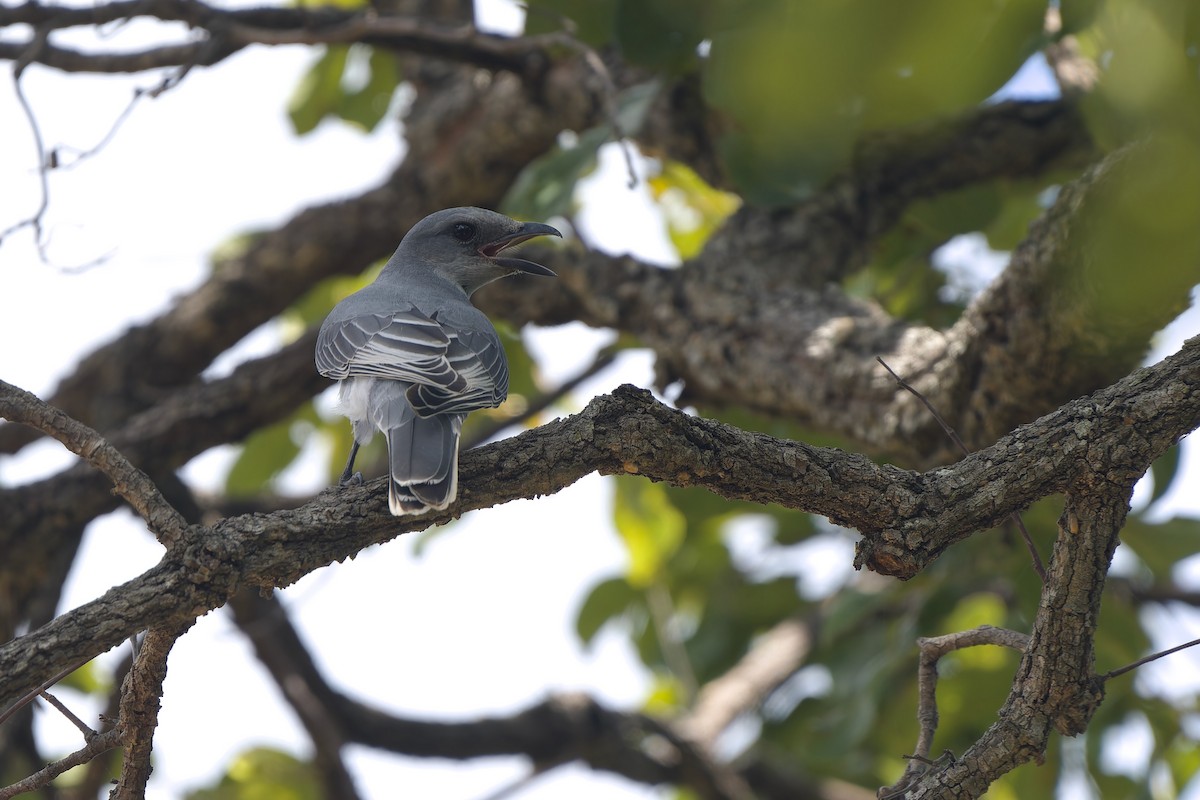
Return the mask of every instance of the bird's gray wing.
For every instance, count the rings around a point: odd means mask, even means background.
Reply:
[[[411,386],[406,395],[418,414],[425,417],[436,414],[465,413],[475,409],[498,406],[508,395],[508,368],[503,346],[494,329],[482,314],[475,313],[461,317],[452,310],[446,310],[432,315],[449,338],[446,354],[447,365],[462,381],[453,385],[426,383]]]
[[[445,413],[465,413],[471,410],[499,405],[507,396],[508,372],[502,344],[489,321],[468,305],[464,314],[446,310],[427,315],[411,307],[397,312],[364,314],[323,325],[318,337],[315,359],[318,371],[324,376],[339,380],[352,377],[368,377],[409,382],[408,398],[417,414],[423,417]]]
[[[450,413],[465,413],[474,409],[497,406],[507,397],[508,372],[503,350],[498,338],[473,331],[451,333],[451,341],[447,351],[447,362],[462,381],[462,386],[444,386],[425,383],[412,385],[407,392],[408,399],[420,416]]]
[[[327,377],[340,380],[351,377],[367,377],[426,384],[449,389],[464,384],[446,359],[452,340],[436,321],[413,308],[392,312],[363,314],[323,325],[318,337],[315,356],[318,372]]]

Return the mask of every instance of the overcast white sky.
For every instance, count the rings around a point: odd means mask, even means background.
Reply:
[[[297,140],[288,126],[284,103],[312,56],[305,48],[251,49],[210,70],[194,70],[179,88],[138,106],[103,152],[75,168],[51,174],[50,255],[57,266],[73,266],[107,254],[102,265],[77,274],[40,263],[27,231],[0,246],[0,271],[11,288],[0,299],[0,377],[45,397],[78,358],[135,322],[150,318],[206,277],[206,254],[240,230],[279,224],[303,206],[375,185],[403,152],[394,121],[368,137],[337,124],[324,124],[315,134]],[[575,611],[588,588],[624,567],[624,553],[610,527],[610,485],[594,476],[550,498],[520,502],[468,516],[415,560],[410,536],[317,572],[282,594],[332,683],[398,714],[453,720],[517,711],[557,691],[587,691],[615,707],[637,707],[646,694],[647,678],[620,635],[603,635],[592,652],[581,652],[573,632]],[[166,800],[219,776],[236,752],[263,743],[304,754],[309,742],[223,611],[206,615],[178,644],[171,658],[150,797]],[[66,76],[33,66],[23,83],[47,144],[89,148],[102,137],[136,88],[155,84],[153,77]],[[402,785],[410,796],[476,800],[527,773],[521,759],[491,759],[466,763],[410,760],[357,748],[349,758],[365,797],[391,798]],[[664,262],[674,258],[644,189],[628,192],[617,154],[590,184],[581,226],[592,242]],[[67,590],[64,611],[155,564],[161,550],[132,516],[120,511],[92,524]],[[0,150],[0,229],[30,213],[39,197],[31,140],[8,79],[0,81],[0,112],[6,144]],[[570,766],[534,782],[515,796],[528,800],[659,797],[659,792]],[[576,327],[529,333],[530,346],[542,355],[550,385],[579,369],[607,336]],[[52,473],[72,458],[45,441],[16,459],[0,459],[0,483],[9,485]],[[576,392],[577,404],[626,380],[649,386],[652,373],[648,356],[635,353]],[[286,488],[304,492],[322,486],[328,450],[314,445],[286,477]],[[189,464],[184,475],[198,486],[215,486],[231,458],[231,448],[218,448]],[[63,753],[79,746],[77,731],[55,714],[41,714],[39,731]],[[242,358],[269,351],[279,343],[279,331],[269,325],[238,350]],[[511,3],[483,2],[487,22],[503,29],[520,20]],[[825,550],[834,575],[848,569],[848,539]],[[1169,353],[1199,327],[1192,314],[1160,348]],[[115,34],[123,44],[145,36],[149,26],[130,25]],[[1044,91],[1045,76],[1034,71],[1022,83],[1030,91]],[[1195,468],[1174,495],[1196,496]]]

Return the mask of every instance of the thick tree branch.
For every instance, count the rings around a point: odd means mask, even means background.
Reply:
[[[458,722],[436,722],[401,718],[381,712],[338,692],[326,682],[278,601],[243,591],[236,594],[231,603],[239,625],[254,643],[255,651],[313,736],[319,765],[347,743],[354,742],[409,755],[462,759],[501,754],[525,754],[538,766],[580,760],[595,769],[611,771],[645,783],[681,783],[692,787],[703,797],[737,797],[737,792],[721,788],[731,777],[726,766],[717,764],[703,744],[694,744],[678,723],[662,723],[640,714],[613,711],[581,696],[555,697],[510,717]],[[766,800],[839,800],[837,795],[803,783],[786,782],[758,795]],[[666,736],[680,757],[670,758],[659,749],[645,746],[650,738]],[[743,780],[764,771],[757,766],[744,768]]]
[[[920,638],[917,642],[921,652],[918,673],[918,714],[919,732],[916,746],[901,779],[892,786],[880,789],[880,798],[901,798],[908,787],[934,763],[929,758],[939,718],[936,696],[938,673],[938,663],[943,656],[958,649],[983,645],[1006,646],[1023,653],[1028,644],[1029,636],[1019,632],[987,625],[936,637]]]
[[[208,448],[229,441],[239,441],[259,427],[282,418],[329,383],[312,371],[313,332],[270,357],[247,362],[223,379],[181,388],[164,398],[153,410],[138,415],[107,439],[112,447],[151,474],[175,469]],[[0,607],[6,615],[25,608],[29,599],[44,591],[45,575],[66,572],[56,568],[63,553],[73,552],[88,521],[119,506],[119,500],[113,496],[104,477],[82,464],[57,476],[15,489],[0,490],[0,514],[7,522],[0,530],[0,549],[23,554],[19,565],[0,567]]]
[[[948,764],[939,763],[906,789],[905,798],[980,798],[997,778],[1025,762],[1042,758],[1051,734],[1075,735],[1082,734],[1104,695],[1104,678],[1093,673],[1094,638],[1104,581],[1123,525],[1136,476],[1119,460],[1104,457],[1105,444],[1097,442],[1097,472],[1085,469],[1077,490],[1068,494],[1039,611],[1008,699],[1000,710],[998,720],[960,758]]]
[[[746,212],[731,221],[696,264],[683,271],[664,271],[632,261],[563,249],[552,258],[564,279],[557,282],[508,281],[482,291],[479,302],[492,315],[514,323],[556,324],[575,320],[634,333],[657,350],[663,383],[684,377],[688,400],[709,406],[744,403],[772,415],[827,422],[877,452],[904,453],[941,447],[933,430],[910,415],[881,412],[893,399],[873,374],[875,354],[895,359],[899,345],[922,345],[907,374],[928,374],[931,360],[944,359],[948,346],[941,334],[916,326],[900,326],[870,304],[849,300],[832,290],[775,291],[772,284],[823,283],[802,276],[841,274],[861,264],[874,236],[885,230],[903,206],[871,200],[893,190],[910,199],[958,186],[947,172],[923,173],[930,164],[970,162],[975,180],[1033,170],[1052,162],[1079,158],[1088,147],[1075,113],[1068,105],[1005,104],[949,126],[946,135],[899,136],[874,146],[868,163],[794,211]],[[255,239],[244,252],[219,264],[212,279],[161,317],[94,352],[58,389],[50,401],[102,431],[146,406],[161,389],[189,379],[240,337],[279,312],[322,276],[358,271],[393,247],[407,225],[440,205],[496,203],[507,184],[496,181],[495,162],[508,163],[514,125],[524,132],[537,123],[536,145],[543,146],[563,127],[582,127],[599,112],[604,94],[592,73],[572,62],[554,68],[538,92],[522,92],[519,82],[495,83],[478,99],[454,110],[414,108],[407,136],[414,149],[386,184],[353,200],[310,209],[276,231]],[[458,113],[486,111],[452,151],[436,138]],[[851,398],[846,404],[826,404],[813,374],[837,378],[836,394]],[[0,426],[0,451],[11,451],[29,441],[21,432]],[[833,369],[831,339],[853,338]],[[761,272],[764,278],[729,287],[729,275]],[[992,144],[1011,139],[1023,155],[1018,159],[1005,147],[988,157]],[[775,374],[776,356],[791,364],[784,382]],[[547,119],[542,103],[565,113]],[[457,154],[453,167],[440,165],[450,152]],[[523,159],[537,154],[521,140]],[[1053,406],[1041,405],[1017,424]],[[733,269],[739,263],[754,263],[754,270]],[[1096,387],[1075,387],[1074,395]]]
[[[147,631],[135,659],[122,684],[122,694],[119,706],[119,724],[124,733],[123,739],[124,751],[121,773],[111,796],[114,800],[141,800],[145,795],[146,785],[152,771],[151,754],[154,730],[157,726],[164,681],[166,676],[168,656],[176,640],[190,628],[194,620],[185,620],[179,623],[163,626],[153,626]]]
[[[93,657],[147,626],[183,622],[224,603],[238,586],[281,587],[320,567],[405,532],[445,522],[470,510],[558,491],[589,473],[634,474],[679,485],[700,485],[726,498],[779,504],[823,515],[864,532],[855,563],[888,574],[911,578],[950,545],[1049,494],[1066,490],[1112,461],[1112,469],[1139,476],[1158,455],[1200,423],[1200,339],[1190,340],[1178,354],[1025,426],[953,466],[921,474],[874,463],[858,455],[781,440],[680,413],[659,404],[647,392],[626,388],[592,401],[583,412],[462,455],[459,501],[446,511],[400,521],[386,513],[385,480],[331,490],[301,509],[226,519],[209,529],[194,530],[153,569],[28,635],[0,647],[0,672],[9,678],[0,691],[0,706],[8,703],[60,669]]]

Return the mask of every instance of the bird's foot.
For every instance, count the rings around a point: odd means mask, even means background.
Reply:
[[[352,474],[344,474],[339,480],[339,486],[361,486],[364,482],[363,474],[360,472],[356,472]]]

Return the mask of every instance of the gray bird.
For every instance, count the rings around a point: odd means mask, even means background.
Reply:
[[[468,207],[437,211],[412,227],[375,281],[337,304],[320,327],[315,356],[318,373],[340,382],[340,411],[351,420],[354,440],[340,483],[350,482],[358,447],[369,442],[377,429],[385,435],[390,466],[389,507],[393,515],[417,514],[446,508],[456,498],[459,439],[463,420],[471,410],[501,405],[508,393],[508,367],[503,347],[492,324],[468,299],[481,285],[517,273],[554,276],[554,271],[529,261],[500,255],[505,249],[540,235],[562,236],[554,227],[538,223],[520,223],[493,211]]]

